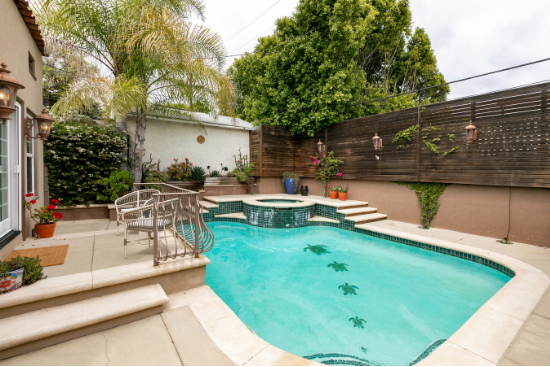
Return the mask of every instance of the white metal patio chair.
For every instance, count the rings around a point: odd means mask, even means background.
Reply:
[[[138,190],[123,196],[114,201],[115,207],[117,214],[117,237],[119,234],[119,228],[120,222],[124,213],[137,208],[144,206],[147,201],[151,200],[154,194],[158,194],[161,192],[156,189],[144,189],[142,190]]]
[[[166,230],[171,229],[175,241],[177,241],[176,228],[175,222],[179,198],[168,200],[158,203],[157,210],[157,220],[155,225],[153,218],[153,204],[144,205],[138,208],[132,209],[127,211],[122,214],[122,220],[124,228],[124,255],[127,259],[127,244],[140,241],[139,236],[137,240],[132,241],[128,241],[128,231],[148,232],[148,244],[151,245],[152,234],[156,225],[157,229],[159,232],[163,231],[165,239],[167,241]]]

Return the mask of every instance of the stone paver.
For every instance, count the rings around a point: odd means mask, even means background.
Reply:
[[[550,290],[548,290],[543,297],[533,312],[538,315],[550,319]]]
[[[532,314],[528,320],[513,344],[505,355],[506,358],[523,365],[536,365],[541,366],[550,364],[550,319],[534,314]]]
[[[44,267],[43,271],[46,276],[51,277],[61,276],[68,275],[90,271],[92,270],[93,251],[82,251],[80,252],[76,252],[68,253],[65,259],[64,264],[55,266]]]
[[[109,359],[106,352],[107,348],[105,338],[102,332],[100,332],[75,339],[25,354],[0,361],[0,365],[5,366],[54,366],[58,365],[65,366],[95,366],[108,365]]]
[[[168,332],[160,315],[156,315],[148,318],[114,328],[103,332],[107,343],[107,353],[110,365],[132,365],[137,366],[141,365],[156,366],[164,365],[169,366],[178,365],[182,365],[181,361]]]
[[[85,232],[105,230],[109,227],[109,219],[93,219],[95,220],[75,221],[63,221],[57,222],[55,231],[55,235],[59,235],[71,233]]]
[[[161,314],[176,348],[181,358],[184,365],[222,366],[227,365],[235,365],[217,346],[210,338],[189,306],[185,306]]]

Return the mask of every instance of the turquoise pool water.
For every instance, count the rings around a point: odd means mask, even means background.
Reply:
[[[263,339],[282,349],[301,356],[332,355],[331,359],[340,359],[335,355],[350,355],[359,364],[396,365],[408,365],[434,341],[449,338],[478,309],[502,287],[510,278],[497,270],[465,260],[333,227],[316,226],[288,229],[263,228],[233,222],[209,222],[215,236],[215,246],[207,256],[212,260],[207,269],[206,282],[238,316],[244,323]]]

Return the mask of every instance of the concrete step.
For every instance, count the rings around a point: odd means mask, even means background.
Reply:
[[[241,219],[246,220],[247,218],[242,211],[237,213],[224,214],[216,215],[215,214],[215,218],[224,218],[237,219]]]
[[[200,203],[203,208],[208,209],[219,208],[219,205],[216,203],[214,203],[209,201],[203,200],[199,200]]]
[[[54,307],[47,308],[6,318],[0,320],[0,329],[2,333],[0,340],[0,360],[42,348],[68,340],[111,328],[120,325],[145,318],[162,312],[162,306],[170,300],[159,283],[129,290]]]
[[[388,215],[377,213],[373,213],[371,214],[359,215],[348,217],[345,218],[345,220],[354,222],[357,224],[367,223],[386,219]]]
[[[341,209],[337,210],[337,213],[344,214],[348,217],[357,215],[366,214],[376,213],[377,212],[377,208],[370,207],[366,206],[362,207],[361,207],[346,209]]]

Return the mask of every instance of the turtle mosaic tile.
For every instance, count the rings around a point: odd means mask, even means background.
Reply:
[[[310,207],[298,208],[281,208],[255,207],[239,202],[220,202],[218,208],[209,209],[209,213],[203,215],[205,221],[221,221],[245,223],[262,227],[281,228],[292,228],[304,226],[327,226],[336,227],[412,246],[460,258],[487,266],[497,270],[511,277],[515,276],[514,272],[502,265],[490,260],[477,256],[450,249],[409,240],[372,231],[355,227],[354,222],[344,220],[345,214],[337,213],[337,208],[319,204]],[[215,218],[215,215],[243,212],[248,220],[229,218]],[[308,222],[308,219],[315,216],[320,216],[340,221],[340,223],[312,222]],[[251,216],[252,211],[259,213],[257,217]]]

